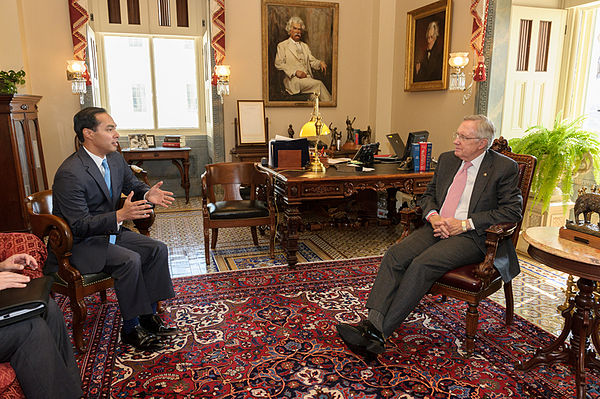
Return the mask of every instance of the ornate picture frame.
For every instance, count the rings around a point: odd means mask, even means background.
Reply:
[[[339,3],[325,2],[274,0],[262,0],[262,52],[263,74],[263,98],[266,106],[312,106],[311,90],[320,91],[323,87],[327,92],[321,92],[320,106],[337,106],[338,35]],[[294,41],[286,29],[291,17],[299,17],[304,26],[299,39]],[[297,69],[300,73],[296,74]]]
[[[408,12],[407,17],[406,61],[405,72],[405,91],[415,91],[446,90],[448,86],[448,64],[451,18],[451,0],[441,0]]]

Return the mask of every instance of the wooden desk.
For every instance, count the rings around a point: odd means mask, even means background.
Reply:
[[[375,164],[375,171],[368,172],[358,171],[343,164],[337,164],[337,168],[329,167],[325,173],[316,173],[304,171],[276,171],[267,167],[259,166],[259,168],[269,173],[273,176],[276,200],[284,206],[284,219],[278,232],[283,247],[286,252],[289,266],[293,266],[297,263],[298,235],[298,228],[301,222],[301,218],[299,208],[302,203],[308,201],[338,199],[348,197],[362,190],[388,191],[388,218],[396,218],[396,194],[398,190],[410,194],[424,194],[427,185],[433,176],[433,172],[416,173],[399,171],[397,164]]]
[[[189,147],[174,148],[168,147],[156,147],[158,148],[142,149],[136,149],[126,148],[122,150],[122,154],[125,160],[129,163],[134,163],[140,167],[144,161],[151,160],[171,160],[173,164],[177,167],[181,176],[181,185],[185,191],[186,203],[189,203],[189,190],[190,186],[189,175],[189,155],[191,148]]]
[[[600,362],[591,349],[589,340],[590,334],[596,353],[600,348],[600,339],[598,332],[600,317],[593,293],[600,278],[600,250],[560,238],[558,234],[558,227],[533,227],[526,230],[523,237],[529,244],[528,251],[532,258],[562,272],[572,274],[580,277],[577,283],[579,291],[575,297],[569,300],[569,306],[561,312],[565,322],[562,332],[549,346],[539,349],[532,358],[524,362],[520,362],[516,365],[516,369],[527,370],[540,364],[550,364],[556,362],[563,362],[575,367],[577,399],[582,399],[586,398],[586,365],[595,369],[600,369]],[[570,348],[564,344],[571,332]]]

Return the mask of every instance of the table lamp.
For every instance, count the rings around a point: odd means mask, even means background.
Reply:
[[[315,99],[313,112],[312,112],[310,121],[304,124],[300,132],[300,137],[316,137],[315,146],[310,165],[308,167],[311,172],[325,172],[326,170],[325,166],[321,163],[318,151],[318,145],[320,136],[330,134],[330,129],[322,122],[322,118],[319,111],[319,95],[314,92]]]

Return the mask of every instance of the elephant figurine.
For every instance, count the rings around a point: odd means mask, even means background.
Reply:
[[[578,224],[579,222],[579,215],[583,213],[584,217],[584,224],[590,224],[592,212],[596,212],[600,217],[600,194],[596,193],[583,193],[577,197],[574,207],[574,211],[575,223]]]

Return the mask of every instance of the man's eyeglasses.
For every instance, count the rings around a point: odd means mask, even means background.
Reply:
[[[456,131],[453,135],[454,140],[455,139],[458,139],[459,141],[464,142],[468,140],[480,140],[483,138],[475,137],[467,137],[457,132]]]

